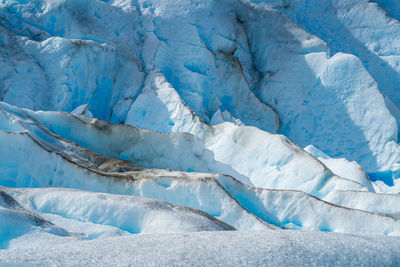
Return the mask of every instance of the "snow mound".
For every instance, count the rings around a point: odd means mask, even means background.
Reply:
[[[68,224],[64,222],[65,227],[69,232],[74,228],[73,221],[77,222],[111,226],[119,230],[133,234],[146,233],[168,233],[206,231],[227,230],[235,229],[227,224],[223,223],[201,211],[176,205],[163,201],[134,196],[114,195],[109,194],[88,192],[77,190],[58,188],[50,188],[48,189],[6,189],[10,194],[21,203],[46,217],[50,215],[54,215],[58,216],[57,222],[63,219],[68,219]],[[80,234],[84,238],[89,235],[85,233]],[[86,231],[91,231],[89,225]]]
[[[8,193],[2,186],[0,189],[0,216],[1,220],[0,235],[0,249],[7,249],[10,241],[18,237],[32,232],[36,232],[41,230],[50,233],[60,236],[69,236],[70,234],[65,230],[54,225],[54,224],[33,212],[26,209]]]

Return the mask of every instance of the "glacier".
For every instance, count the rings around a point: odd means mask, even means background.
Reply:
[[[335,1],[267,0],[0,0],[0,186],[0,266],[24,263],[41,266],[54,265],[226,265],[230,266],[259,265],[285,266],[294,265],[400,265],[400,149],[399,145],[400,105],[400,4],[393,0],[339,0]]]

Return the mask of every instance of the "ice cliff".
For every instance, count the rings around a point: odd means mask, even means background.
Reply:
[[[168,247],[167,243],[189,242],[188,249],[202,248],[190,258],[182,259],[182,264],[207,263],[214,256],[215,264],[232,265],[269,263],[280,266],[285,258],[287,264],[327,265],[334,263],[330,248],[334,247],[337,263],[350,264],[351,255],[357,254],[352,264],[400,264],[400,238],[387,236],[400,236],[400,148],[398,144],[400,117],[400,4],[393,0],[338,0],[334,1],[268,0],[0,0],[0,262],[28,261],[39,264],[118,264],[114,257],[99,258],[87,247],[105,244],[132,253],[127,247],[142,249],[143,257],[134,259],[139,264],[171,264],[177,251]],[[272,244],[281,237],[292,241],[291,255],[282,252],[272,259],[280,247],[268,245],[257,239],[257,234]],[[269,251],[252,250],[240,261],[230,261],[229,253],[238,257],[248,242]],[[205,248],[210,246],[218,250],[231,241],[237,245],[217,256]],[[161,245],[169,257],[161,257],[147,248]],[[61,255],[82,247],[80,257],[70,259]],[[363,251],[351,246],[351,242],[364,243]],[[120,264],[127,264],[130,258],[120,255]],[[319,244],[303,247],[306,240],[313,240]],[[303,255],[312,250],[314,262]],[[345,253],[336,252],[346,243]],[[203,262],[195,260],[203,253]],[[385,248],[389,254],[381,256]]]

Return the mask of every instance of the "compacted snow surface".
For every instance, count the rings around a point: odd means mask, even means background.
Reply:
[[[400,148],[398,141],[400,117],[400,4],[393,0],[338,0],[334,1],[276,0],[30,0],[0,0],[0,266],[111,266],[217,265],[226,266],[258,265],[279,266],[308,265],[325,266],[395,266],[400,265]]]

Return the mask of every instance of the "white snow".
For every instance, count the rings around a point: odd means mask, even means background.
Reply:
[[[330,266],[334,265],[347,266],[382,266],[399,264],[400,240],[396,238],[377,236],[363,236],[312,232],[290,231],[262,232],[230,232],[205,232],[181,234],[161,234],[141,235],[133,237],[114,237],[84,241],[78,241],[74,238],[56,238],[42,234],[32,235],[17,239],[13,243],[16,248],[4,251],[0,249],[0,261],[4,263],[21,263],[28,262],[39,265],[83,265],[87,266],[126,265],[163,266],[175,265],[228,266],[256,266],[260,265],[279,266]]]

